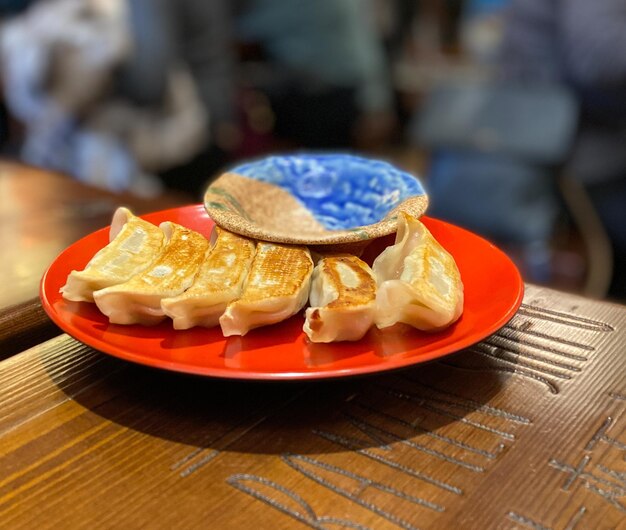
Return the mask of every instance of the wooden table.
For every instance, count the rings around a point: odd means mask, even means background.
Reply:
[[[523,306],[507,326],[480,344],[430,364],[367,377],[329,381],[286,383],[260,383],[202,378],[149,369],[102,354],[59,332],[36,335],[37,328],[50,325],[36,301],[6,306],[37,284],[40,273],[59,250],[77,236],[107,224],[116,201],[90,189],[68,194],[51,185],[47,196],[42,186],[2,181],[13,167],[4,165],[0,185],[14,193],[12,200],[1,194],[3,221],[21,230],[11,266],[3,262],[11,291],[0,308],[0,329],[6,329],[3,350],[13,345],[0,367],[0,529],[182,528],[253,529],[341,528],[504,529],[558,530],[626,528],[626,308],[528,285]],[[33,201],[33,194],[41,208],[39,224],[20,213],[19,200]],[[45,175],[24,170],[33,183],[51,182]],[[137,204],[137,211],[161,208],[151,204]],[[75,226],[72,235],[53,228]],[[74,204],[69,214],[57,203]],[[2,241],[11,240],[5,226]],[[10,330],[19,327],[21,340]],[[23,291],[16,286],[23,276]]]
[[[177,206],[190,202],[187,197],[173,194],[169,194],[148,200],[127,194],[116,194],[84,185],[66,176],[7,161],[0,161],[0,242],[2,246],[2,258],[0,262],[0,275],[2,282],[0,293],[0,359],[55,332],[41,309],[38,300],[39,280],[48,266],[63,249],[83,236],[109,224],[114,210],[121,205],[126,205],[138,214]]]
[[[152,370],[109,357],[62,335],[0,362],[0,527],[15,529],[50,528],[216,528],[223,529],[360,528],[453,528],[608,529],[626,525],[626,399],[625,370],[626,308],[528,286],[524,305],[507,327],[475,347],[431,364],[377,376],[334,381],[282,384],[214,380]]]

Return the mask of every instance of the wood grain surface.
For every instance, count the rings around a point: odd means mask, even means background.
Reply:
[[[0,360],[13,355],[58,335],[62,332],[50,319],[43,309],[39,297],[31,300],[5,308],[0,311]]]
[[[0,362],[0,527],[15,529],[50,528],[195,528],[446,529],[601,529],[626,528],[626,400],[624,340],[626,336],[626,308],[528,286],[524,306],[505,328],[479,345],[434,363],[372,377],[291,384],[241,382],[184,376],[133,365],[97,352],[63,335]]]

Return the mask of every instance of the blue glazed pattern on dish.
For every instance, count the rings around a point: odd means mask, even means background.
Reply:
[[[230,172],[282,187],[301,202],[326,229],[333,230],[341,230],[372,224],[382,220],[392,209],[409,196],[424,195],[424,190],[417,178],[409,173],[403,172],[386,162],[349,155],[306,155],[270,156],[261,160],[244,164],[231,169]]]

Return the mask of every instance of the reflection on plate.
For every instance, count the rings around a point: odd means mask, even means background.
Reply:
[[[221,176],[208,187],[204,198],[205,206],[211,218],[219,225],[235,233],[262,240],[295,244],[318,245],[357,243],[380,237],[396,231],[397,212],[405,211],[418,218],[424,213],[428,205],[427,196],[417,177],[398,169],[387,162],[348,155],[332,154],[302,154],[269,157],[235,167]]]
[[[108,228],[96,232],[78,241],[58,256],[42,278],[40,295],[44,309],[59,327],[78,340],[101,351],[129,361],[173,371],[225,378],[271,380],[327,378],[380,372],[434,360],[474,344],[496,331],[512,317],[522,300],[523,284],[517,268],[501,251],[483,239],[467,231],[438,220],[423,218],[423,222],[447,250],[455,257],[465,285],[465,308],[462,318],[447,330],[436,333],[424,333],[403,325],[384,330],[371,329],[362,341],[352,343],[310,344],[302,331],[303,319],[301,313],[279,324],[254,330],[245,336],[224,338],[219,328],[174,331],[169,320],[155,327],[111,325],[93,304],[64,301],[58,291],[71,270],[83,268],[93,254],[108,242]],[[202,204],[149,214],[142,217],[156,224],[169,219],[209,236],[213,225]],[[366,250],[363,259],[370,261],[387,245],[393,243],[393,235],[373,242]]]

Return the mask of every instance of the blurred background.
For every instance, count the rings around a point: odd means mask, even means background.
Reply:
[[[297,150],[347,151],[388,160],[421,178],[431,198],[430,214],[469,228],[497,244],[515,260],[527,281],[605,299],[626,301],[626,0],[0,0],[0,156],[57,171],[94,186],[150,198],[175,192],[198,202],[206,185],[228,167],[244,159]]]

